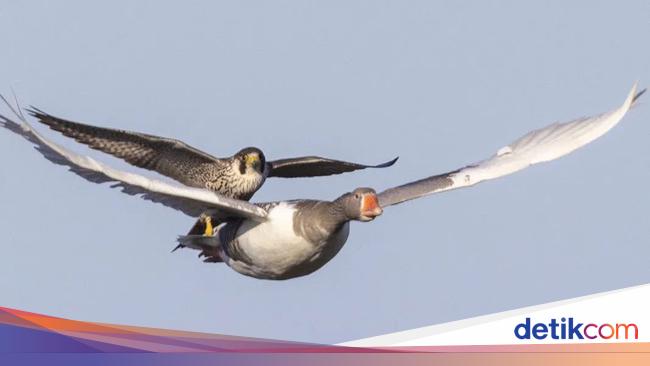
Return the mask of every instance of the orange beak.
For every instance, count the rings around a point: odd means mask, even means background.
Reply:
[[[375,217],[381,215],[383,211],[381,207],[379,206],[376,194],[367,194],[363,196],[361,210],[362,215],[368,217]]]

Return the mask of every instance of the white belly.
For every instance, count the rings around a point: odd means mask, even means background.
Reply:
[[[262,223],[247,221],[240,226],[236,236],[237,250],[241,255],[236,259],[230,258],[227,262],[229,266],[241,273],[260,278],[279,279],[289,278],[308,274],[321,267],[334,256],[346,241],[349,231],[349,226],[347,222],[336,234],[318,242],[313,243],[295,233],[293,227],[293,218],[295,210],[291,204],[282,203],[269,211],[268,220]]]

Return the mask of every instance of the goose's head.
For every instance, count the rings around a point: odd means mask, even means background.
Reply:
[[[365,222],[373,220],[376,217],[381,215],[383,211],[379,205],[376,193],[373,188],[358,188],[353,191],[345,194],[338,198],[337,200],[343,209],[346,216],[349,220],[356,220]]]

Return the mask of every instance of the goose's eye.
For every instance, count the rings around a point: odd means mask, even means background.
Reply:
[[[356,194],[354,195],[355,199],[359,200],[360,199],[360,195],[358,194]]]

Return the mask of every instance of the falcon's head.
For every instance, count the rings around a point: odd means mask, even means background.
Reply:
[[[234,157],[239,163],[239,170],[242,175],[251,173],[258,174],[263,174],[266,163],[265,157],[263,153],[260,149],[253,147],[248,147],[243,149],[236,153]]]

